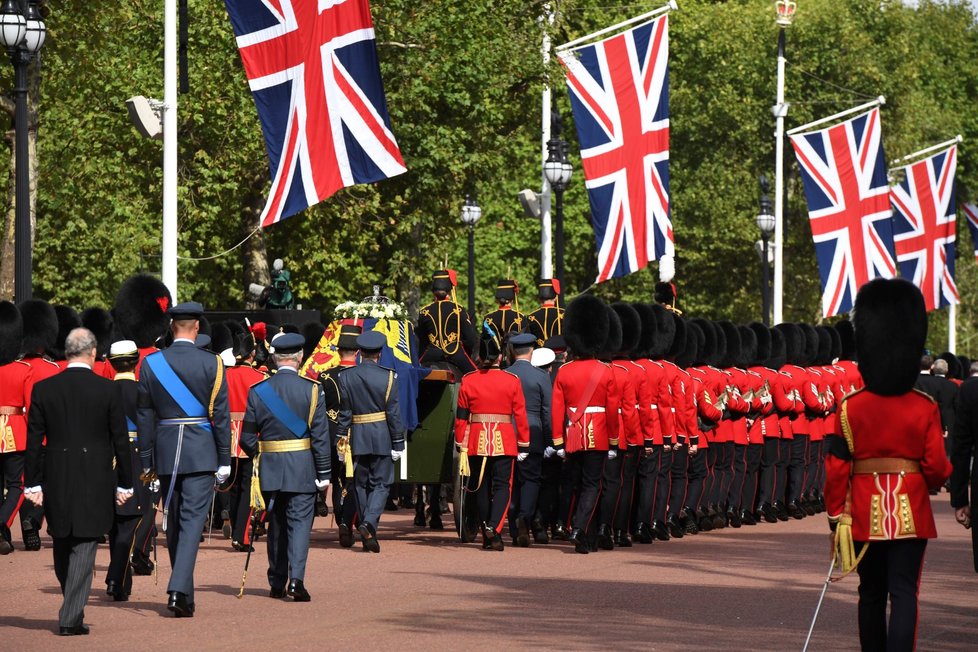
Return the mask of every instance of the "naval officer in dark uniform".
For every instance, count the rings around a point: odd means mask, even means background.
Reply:
[[[374,330],[358,336],[357,341],[361,356],[361,364],[339,376],[342,401],[337,427],[339,434],[348,436],[349,450],[346,454],[353,454],[355,484],[359,524],[358,528],[365,550],[379,553],[380,549],[376,536],[378,522],[387,502],[390,487],[394,480],[394,465],[403,454],[405,447],[405,434],[399,410],[397,377],[394,371],[380,366],[378,361],[387,337]]]
[[[296,371],[302,360],[304,339],[301,334],[285,333],[273,342],[271,353],[278,372],[250,389],[241,434],[242,447],[253,459],[268,515],[267,536],[269,596],[273,598],[291,597],[295,602],[308,602],[311,596],[303,586],[316,493],[327,488],[331,473],[330,450],[323,389],[319,384],[299,376]]]
[[[192,617],[195,611],[193,573],[201,536],[206,521],[215,483],[224,483],[230,475],[230,420],[224,367],[220,357],[199,348],[194,343],[204,310],[199,302],[177,304],[169,310],[173,343],[167,350],[148,355],[141,364],[138,386],[138,443],[145,479],[159,475],[163,500],[163,523],[172,570],[168,589],[168,609],[178,617]]]

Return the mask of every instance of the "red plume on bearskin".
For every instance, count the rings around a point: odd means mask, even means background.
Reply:
[[[167,330],[170,320],[167,311],[173,301],[167,288],[158,278],[145,274],[139,274],[131,277],[124,282],[117,293],[112,311],[117,327],[124,338],[132,340],[141,348],[152,346]]]
[[[899,395],[908,392],[914,387],[919,371],[919,364],[924,348],[927,331],[927,318],[923,296],[917,287],[905,279],[875,279],[864,285],[857,294],[854,311],[855,344],[859,368],[867,390],[885,396]]]

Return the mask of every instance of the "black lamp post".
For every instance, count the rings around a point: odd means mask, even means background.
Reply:
[[[756,224],[761,232],[762,244],[760,253],[762,262],[762,301],[763,321],[764,325],[770,325],[770,276],[769,239],[775,228],[775,219],[771,200],[768,195],[769,185],[767,177],[763,173],[760,177],[760,184],[761,192],[759,212],[756,218]]]
[[[32,247],[30,218],[29,159],[28,128],[27,67],[44,43],[47,29],[40,15],[36,0],[24,1],[4,0],[0,10],[0,44],[7,49],[15,70],[15,254],[15,301],[21,302],[32,298]]]
[[[562,124],[559,114],[555,110],[552,114],[551,139],[547,142],[548,152],[548,157],[544,165],[544,173],[548,182],[555,193],[555,276],[562,284],[564,280],[564,236],[563,213],[563,193],[566,189],[572,176],[573,168],[567,157],[568,143],[561,138]]]
[[[476,225],[481,217],[481,208],[474,199],[467,195],[461,213],[461,220],[468,228],[468,310],[472,318],[475,319],[475,296],[476,292],[475,281],[475,263],[474,230]]]

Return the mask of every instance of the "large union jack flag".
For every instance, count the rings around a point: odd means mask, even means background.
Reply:
[[[581,156],[598,252],[598,282],[636,272],[664,255],[675,255],[669,203],[668,16],[662,17],[596,43],[561,53],[561,61],[566,70],[566,79],[581,149]]]
[[[270,163],[272,184],[260,225],[267,227],[329,197],[343,187],[361,183],[369,183],[400,174],[406,170],[391,129],[375,45],[374,31],[368,0],[225,0],[244,67],[259,113]]]
[[[963,203],[963,209],[971,235],[976,262],[978,262],[978,205],[970,203]]]
[[[823,315],[827,317],[851,311],[858,288],[875,277],[892,278],[896,273],[888,182],[881,136],[879,108],[875,108],[865,113],[826,129],[793,135],[791,139],[801,170],[821,279]]]
[[[901,276],[913,281],[922,290],[927,311],[961,302],[954,278],[954,269],[956,226],[956,202],[955,197],[956,145],[949,149],[905,167],[905,179],[889,191],[893,210],[893,227],[896,255]]]

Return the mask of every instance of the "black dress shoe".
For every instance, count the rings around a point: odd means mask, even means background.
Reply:
[[[414,517],[413,524],[418,527],[423,527],[426,525],[426,521],[425,516],[423,511],[417,511]]]
[[[59,635],[62,636],[89,635],[89,629],[87,625],[82,624],[70,627],[59,627]]]
[[[235,551],[240,552],[254,552],[254,547],[248,544],[244,544],[240,542],[236,541],[232,541],[232,547]]]
[[[39,551],[41,546],[41,542],[38,530],[38,526],[29,518],[22,519],[22,531],[25,550],[32,551]]]
[[[570,532],[568,540],[574,543],[575,548],[575,552],[582,554],[588,554],[590,551],[590,547],[586,539],[583,531],[577,528],[575,528]]]
[[[816,512],[814,504],[812,499],[806,497],[801,499],[799,505],[804,512],[808,516],[814,516]]]
[[[676,515],[671,515],[667,520],[666,525],[669,535],[673,538],[682,538],[685,533],[685,529],[680,522]]]
[[[617,530],[614,537],[614,542],[616,546],[621,547],[632,547],[632,543],[627,534],[624,530]]]
[[[670,541],[670,536],[669,531],[665,524],[660,521],[653,521],[651,528],[653,534],[656,539],[660,541]]]
[[[644,523],[639,523],[633,535],[633,539],[635,543],[646,544],[651,544],[653,541],[653,534],[649,526]]]
[[[271,587],[269,591],[269,597],[275,599],[281,599],[286,596],[286,592],[284,588],[279,588]]]
[[[540,520],[534,519],[531,524],[532,535],[535,543],[540,544],[548,544],[550,539],[547,529]]]
[[[325,501],[323,492],[317,491],[315,498],[315,516],[322,517],[328,516],[329,512],[329,508]]]
[[[599,525],[596,542],[596,549],[610,550],[614,550],[614,543],[610,526],[606,524]]]
[[[376,537],[376,533],[373,527],[368,523],[362,523],[358,528],[358,532],[360,533],[364,550],[369,552],[378,553],[380,552],[380,547]]]
[[[429,528],[436,531],[444,531],[444,525],[441,517],[440,510],[437,509],[433,511],[429,508],[427,512]]]
[[[757,524],[754,513],[749,510],[742,510],[740,515],[740,519],[743,525],[748,526],[753,526]]]
[[[698,520],[694,513],[688,516],[683,518],[682,523],[684,527],[685,534],[690,535],[697,535],[701,531],[699,527]]]
[[[133,574],[139,576],[147,576],[152,575],[154,566],[152,560],[146,558],[140,554],[138,555],[134,553],[130,562]]]
[[[340,545],[344,548],[351,548],[354,544],[354,536],[351,527],[347,524],[341,522],[338,527]]]
[[[784,504],[779,501],[776,501],[773,506],[776,516],[779,521],[785,521],[789,520],[788,512]]]
[[[287,595],[292,598],[296,602],[309,602],[311,598],[310,594],[305,588],[302,580],[293,579],[289,582],[287,590]]]
[[[519,547],[530,547],[530,541],[529,528],[524,517],[517,517],[516,522],[516,534],[514,538],[514,544]]]
[[[697,519],[697,524],[700,531],[705,532],[712,531],[714,528],[713,521],[713,517],[704,514]]]
[[[797,501],[791,501],[787,506],[787,512],[790,517],[797,520],[804,518],[805,514],[801,507]]]
[[[504,551],[504,543],[500,535],[492,528],[484,523],[482,527],[484,540],[483,549],[498,551]]]
[[[6,555],[12,553],[14,549],[11,539],[11,534],[9,529],[6,525],[0,524],[0,555]]]
[[[761,505],[760,510],[763,516],[763,521],[770,523],[775,523],[778,519],[776,509],[769,503],[765,503]]]
[[[570,534],[566,528],[563,524],[557,524],[552,527],[551,536],[554,540],[558,540],[567,541],[570,539]]]
[[[193,603],[188,601],[188,596],[182,592],[173,591],[169,593],[169,598],[167,608],[178,618],[184,617],[187,618],[193,617],[195,608]]]
[[[114,599],[114,601],[128,601],[129,595],[118,582],[111,580],[107,582],[106,589],[106,594]]]
[[[740,528],[743,524],[742,519],[740,513],[729,507],[726,514],[726,519],[730,527],[736,528]]]

